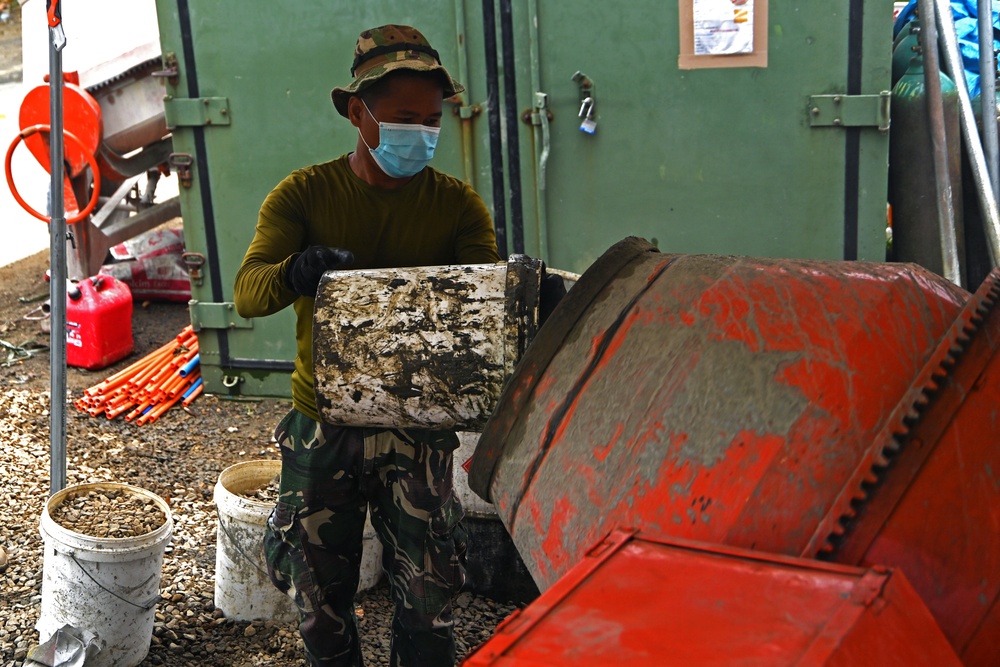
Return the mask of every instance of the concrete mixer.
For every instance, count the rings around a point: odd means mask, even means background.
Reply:
[[[580,278],[526,347],[490,414],[471,464],[470,487],[493,504],[544,597],[617,530],[631,530],[651,540],[687,541],[773,556],[863,568],[887,567],[904,574],[955,653],[968,665],[992,665],[1000,649],[1000,377],[998,373],[1000,270],[993,271],[974,296],[916,265],[664,254],[643,239],[629,238],[612,247]],[[317,379],[334,372],[330,362],[347,357],[352,338],[329,330],[337,312],[339,333],[350,330],[357,305],[326,297],[350,291],[325,279],[316,302],[325,303],[313,331]],[[321,403],[398,399],[370,386],[317,383]],[[390,310],[380,316],[396,332],[409,315]],[[670,598],[658,597],[654,608],[669,609]]]
[[[186,168],[183,159],[172,155],[172,144],[164,113],[162,77],[170,74],[164,72],[158,44],[145,44],[82,72],[66,72],[63,86],[65,161],[64,197],[68,227],[67,277],[75,281],[97,274],[111,247],[181,214],[178,196],[156,203],[155,192],[160,177]],[[5,164],[7,182],[16,200],[33,216],[48,221],[48,212],[34,209],[17,189],[17,175],[12,172],[13,154],[22,142],[41,165],[50,171],[49,122],[50,86],[46,83],[27,91],[19,111],[20,131],[8,148]]]
[[[613,247],[586,272],[533,341],[509,382],[482,436],[470,474],[471,488],[493,502],[541,590],[549,588],[611,530],[625,527],[671,537],[858,566],[886,566],[902,570],[966,665],[993,665],[1000,654],[1000,382],[1000,340],[1000,270],[995,269],[973,296],[915,265],[662,254],[645,241],[630,238]]]

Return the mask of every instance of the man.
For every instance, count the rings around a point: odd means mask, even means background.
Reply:
[[[296,312],[298,352],[292,377],[293,408],[275,429],[282,457],[280,497],[268,521],[265,546],[272,582],[295,599],[301,613],[300,631],[312,665],[358,665],[362,664],[353,600],[358,585],[363,527],[367,510],[384,547],[383,560],[395,603],[390,660],[392,665],[428,667],[456,662],[450,599],[463,582],[464,532],[459,524],[464,513],[451,487],[452,453],[458,443],[454,433],[348,428],[321,422],[315,402],[311,344],[314,297],[322,273],[334,269],[500,262],[490,215],[481,199],[468,185],[428,167],[440,129],[443,100],[465,89],[452,79],[423,35],[411,26],[389,25],[364,31],[357,41],[350,85],[332,89],[333,104],[359,131],[355,152],[292,173],[269,194],[261,207],[255,235],[235,280],[235,307],[244,318],[266,316],[292,304]]]

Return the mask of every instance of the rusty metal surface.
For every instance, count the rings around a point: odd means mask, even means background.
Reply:
[[[571,326],[549,361],[533,359],[534,344],[508,386],[473,461],[473,473],[491,472],[490,496],[543,590],[575,563],[586,547],[615,526],[633,526],[677,536],[794,555],[800,554],[859,459],[968,296],[917,266],[665,255],[633,245],[632,259],[611,277],[600,276],[601,289]],[[571,292],[593,290],[589,270]],[[547,323],[535,342],[545,343]]]
[[[537,329],[538,313],[537,293],[541,274],[541,262],[518,254],[505,263],[494,264],[327,272],[320,284],[314,310],[313,353],[318,407],[324,419],[332,423],[361,426],[480,430],[496,403],[502,386]]]
[[[959,409],[974,390],[983,391],[988,381],[987,368],[996,352],[1000,330],[1000,315],[995,308],[1000,289],[1000,271],[994,270],[979,289],[966,303],[961,312],[942,337],[928,360],[890,414],[880,432],[860,460],[858,466],[807,545],[803,555],[823,557],[838,551],[835,555],[854,562],[860,556],[862,547],[868,544],[915,477]],[[874,506],[868,503],[870,490],[879,483]],[[892,477],[882,480],[891,462],[893,470]],[[842,545],[848,527],[850,540],[847,546]],[[977,447],[985,451],[995,450],[990,447]],[[989,438],[988,430],[978,435]],[[857,520],[860,508],[862,520]]]
[[[505,388],[500,400],[504,409],[495,411],[491,416],[486,428],[492,432],[492,437],[479,440],[469,475],[469,487],[483,499],[490,500],[489,487],[507,435],[517,422],[521,410],[530,408],[531,390],[578,321],[587,311],[606,285],[625,267],[646,253],[659,251],[643,239],[629,237],[611,248],[595,261],[586,272],[587,279],[581,282],[578,275],[575,284],[549,318],[545,325],[537,334],[521,360],[516,374]]]
[[[904,569],[966,665],[995,665],[1000,652],[1000,445],[998,441],[1000,414],[1000,326],[1000,270],[994,269],[964,308],[893,413],[881,439],[876,439],[872,449],[881,458],[869,466],[867,457],[858,472],[868,471],[870,479],[858,486],[856,478],[845,487],[844,499],[851,498],[848,506],[836,503],[829,516],[840,516],[824,553],[841,563],[882,563]]]
[[[847,564],[901,567],[967,665],[993,665],[1000,652],[1000,349],[1000,271],[994,271],[972,297],[917,266],[663,255],[633,239],[614,247],[574,289],[578,298],[543,327],[508,386],[482,437],[469,479],[478,493],[488,492],[543,591],[580,558],[587,544],[618,525],[789,555],[817,556]]]
[[[532,604],[508,618],[488,641],[464,662],[465,667],[559,665],[665,665],[868,666],[900,665],[933,667],[961,664],[933,619],[902,573],[880,569],[860,569],[639,533],[615,531],[588,551],[578,564]]]

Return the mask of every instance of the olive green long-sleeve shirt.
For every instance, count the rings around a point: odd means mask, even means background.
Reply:
[[[260,210],[255,234],[235,279],[235,306],[241,317],[263,317],[293,305],[296,313],[297,356],[292,377],[293,406],[314,419],[320,420],[315,402],[312,351],[312,320],[315,299],[297,295],[284,283],[284,274],[295,255],[311,245],[345,248],[355,254],[354,269],[489,263],[500,261],[490,214],[480,196],[466,183],[428,167],[401,188],[389,191],[369,185],[352,172],[346,156],[293,172],[269,193]]]

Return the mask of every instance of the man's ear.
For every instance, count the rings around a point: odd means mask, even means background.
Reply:
[[[360,98],[356,95],[352,95],[348,100],[347,106],[348,118],[352,125],[359,129],[362,120],[362,116],[365,112],[364,106]]]

